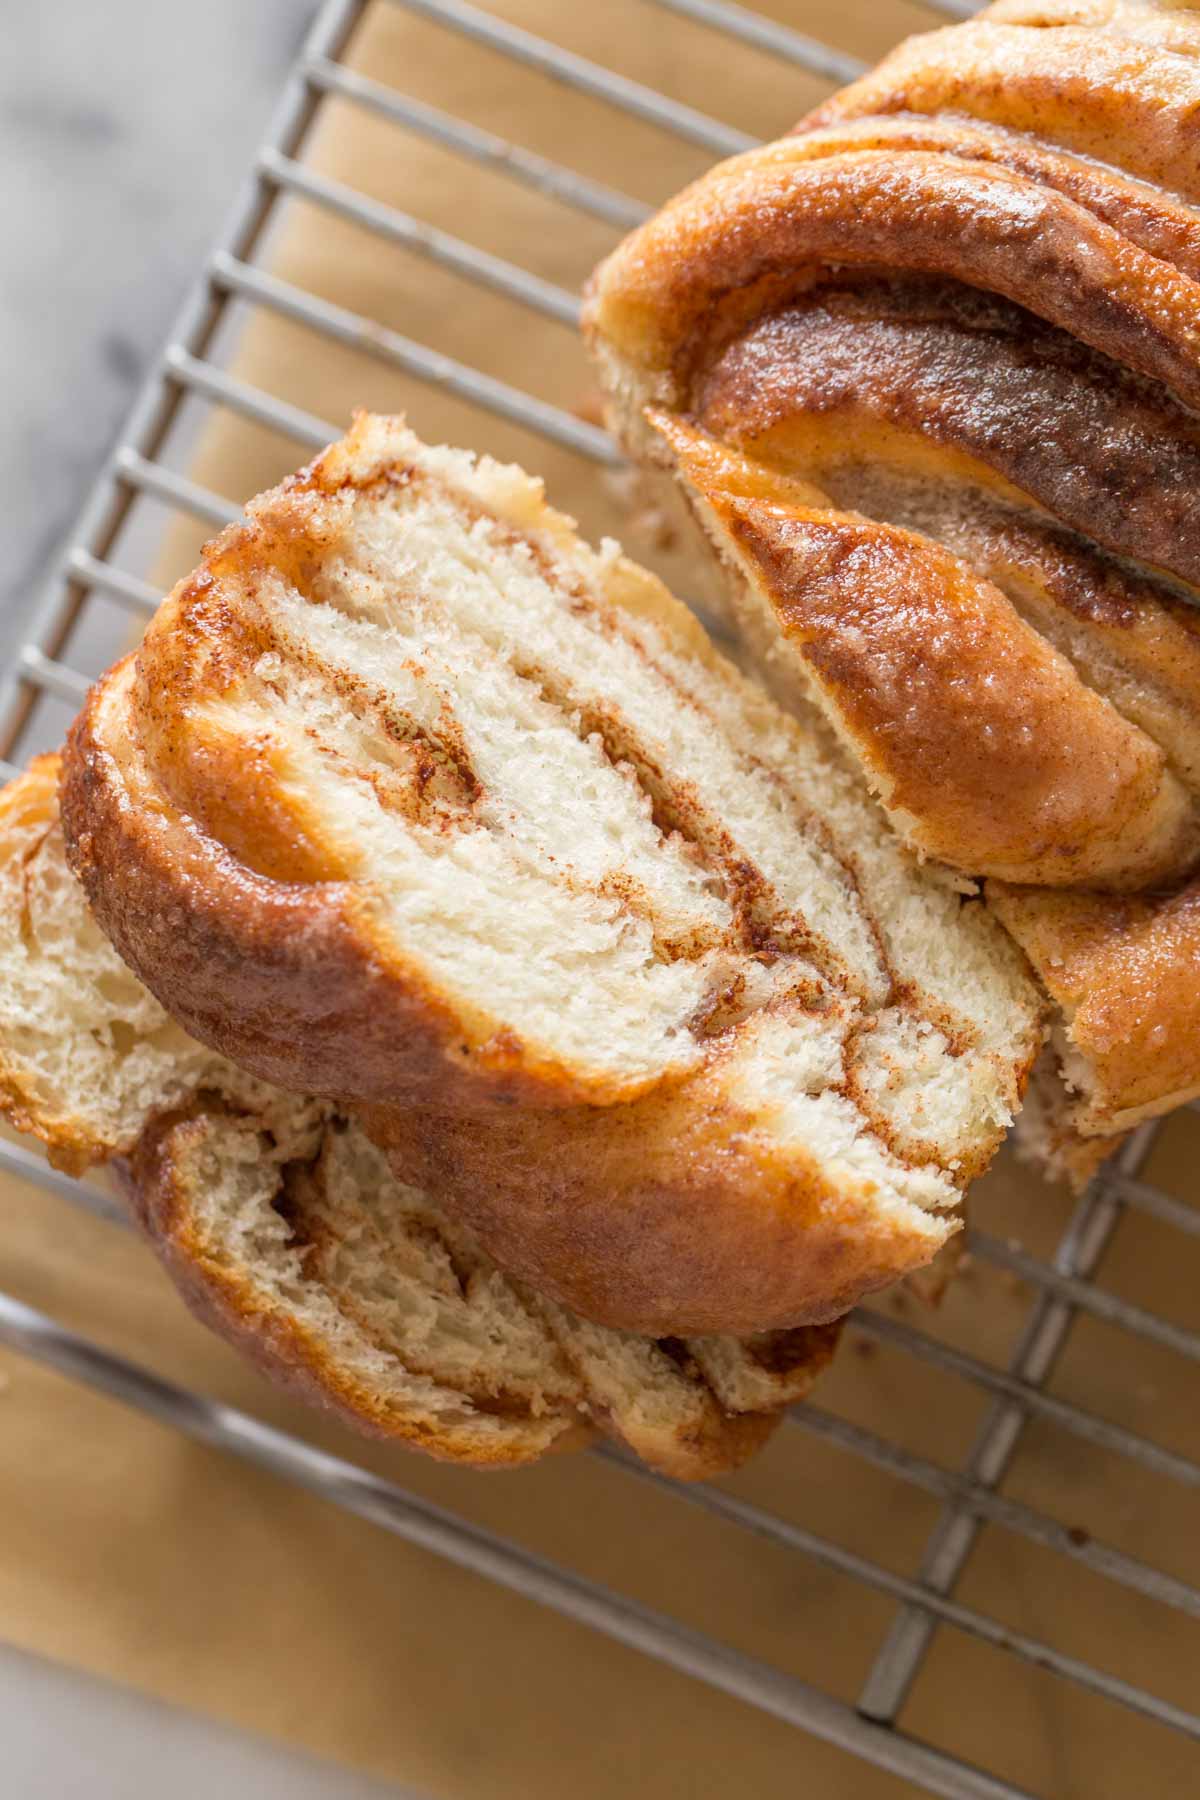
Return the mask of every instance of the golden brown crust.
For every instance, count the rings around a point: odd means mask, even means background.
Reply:
[[[1067,1055],[1064,1068],[1082,1089],[1072,1117],[1084,1134],[1118,1132],[1200,1094],[1200,883],[1192,882],[1165,899],[1048,893],[1035,889],[988,884],[989,904],[1021,946],[1063,1014]]]
[[[779,1412],[761,1413],[722,1414],[714,1407],[714,1421],[705,1428],[678,1438],[672,1433],[650,1440],[638,1433],[626,1446],[662,1475],[684,1481],[708,1480],[734,1472],[754,1457],[772,1438],[780,1422]],[[597,1426],[619,1442],[627,1442],[616,1421],[602,1416],[598,1408],[591,1414]]]
[[[970,871],[1061,885],[1083,882],[1138,886],[1171,875],[1194,859],[1197,839],[1190,798],[1167,769],[1163,750],[1081,682],[1068,661],[1022,620],[1006,596],[948,552],[921,535],[810,501],[810,490],[656,410],[647,415],[671,446],[682,478],[718,528],[714,535],[769,604],[786,647],[793,652],[893,817],[901,816],[921,850]],[[1080,734],[1089,747],[1086,759],[1079,757]]]
[[[1197,441],[1191,407],[1200,395],[1200,217],[1160,183],[1182,157],[1200,28],[1131,4],[964,26],[915,39],[780,141],[719,166],[631,236],[595,274],[584,320],[629,446],[648,461],[671,461],[642,414],[653,403],[668,434],[695,426],[809,485],[782,544],[764,549],[763,585],[778,590],[781,562],[791,576],[785,625],[794,631],[798,604],[836,616],[843,649],[816,687],[877,780],[909,791],[892,816],[914,842],[968,874],[1121,887],[1158,882],[1196,856],[1191,802],[1160,783],[1157,802],[1175,813],[1174,847],[1140,838],[1155,757],[1154,730],[1115,718],[1093,663],[1080,681],[1041,652],[1005,595],[981,588],[971,555],[937,545],[936,495],[948,483],[983,490],[1019,511],[1045,508],[1113,550],[1193,582]],[[883,466],[925,486],[931,521],[907,535],[885,514],[872,529],[845,518],[858,488],[867,514],[882,487],[856,476]],[[1073,56],[1100,120],[1108,167],[1086,160],[1075,87],[1055,87]],[[967,804],[953,805],[954,750],[982,697],[994,729],[966,737],[987,779],[956,772]],[[1011,845],[997,845],[987,810],[1006,809]],[[1148,581],[1143,600],[1170,615],[1177,602]],[[1099,566],[1082,584],[1102,603],[1109,575]],[[833,465],[842,471],[836,500],[824,488]],[[941,654],[962,685],[930,666]],[[1065,825],[1062,856],[1046,844]]]
[[[65,747],[60,800],[68,853],[95,917],[127,963],[189,1032],[262,1078],[295,1092],[322,1091],[328,1098],[356,1102],[422,1098],[432,1087],[446,1100],[468,1107],[514,1100],[532,1104],[571,1096],[551,1086],[551,1072],[531,1069],[520,1045],[462,1043],[461,1021],[415,976],[374,955],[364,904],[346,883],[265,875],[239,861],[192,817],[164,799],[140,749],[129,699],[136,668],[129,658],[92,690]]]
[[[980,238],[980,220],[928,205],[940,258],[917,256],[909,234],[918,190],[903,191],[889,160],[869,217],[845,194],[846,243],[821,233],[851,163],[866,193],[863,155],[782,163],[783,144],[717,172],[639,233],[599,271],[589,309],[590,329],[613,384],[631,446],[653,458],[653,437],[637,414],[648,399],[665,402],[652,416],[663,434],[691,432],[682,414],[694,407],[706,427],[807,482],[790,507],[779,556],[759,540],[757,574],[773,599],[783,565],[791,575],[784,625],[795,629],[799,601],[841,623],[840,635],[857,653],[820,676],[815,688],[879,782],[878,752],[886,746],[888,787],[907,785],[915,805],[896,797],[892,816],[921,847],[970,874],[992,872],[1013,879],[1129,886],[1162,879],[1195,858],[1194,807],[1165,774],[1161,751],[1138,725],[1124,722],[1024,625],[1007,599],[927,536],[849,520],[820,485],[831,435],[852,461],[840,418],[819,438],[797,431],[814,413],[812,385],[797,378],[795,344],[822,308],[811,301],[793,314],[798,329],[782,340],[779,309],[820,276],[823,262],[885,262],[956,276],[1019,299],[1141,370],[1151,367],[1132,344],[1095,333],[1080,271],[1064,281],[1073,304],[1057,309],[1044,288],[1019,294],[1014,270],[1040,271],[1045,240],[1017,252],[1021,233],[997,230],[991,248],[979,241],[977,262],[953,267],[952,248]],[[942,448],[942,464],[958,456],[957,476],[971,476],[984,438],[1006,498],[1021,477],[1046,490],[1028,454],[1003,453],[1015,430],[987,416],[981,429],[960,428]],[[1001,728],[970,738],[990,773],[984,782],[958,774],[967,802],[938,817],[937,799],[982,691]],[[1000,179],[994,166],[940,167],[948,160],[924,151],[919,188],[943,183],[988,209],[979,188]],[[943,651],[953,670],[977,665],[981,683],[923,680],[924,704],[912,703],[912,672]],[[1144,290],[1157,306],[1164,283],[1187,283],[1193,320],[1200,286],[1147,257]],[[1080,219],[1060,221],[1063,258],[1089,260],[1081,245],[1097,221],[1079,207]],[[842,392],[886,405],[862,355]],[[1181,313],[1173,332],[1181,367],[1196,368],[1194,335]],[[1008,845],[998,844],[982,816],[989,804],[1003,808]],[[891,449],[917,475],[940,478],[905,442]],[[1065,495],[1054,495],[1078,522],[1090,508],[1087,488]],[[1114,259],[1146,255],[1105,224]],[[962,368],[951,371],[951,401],[976,400]],[[939,425],[917,401],[915,423],[926,441]],[[856,446],[868,466],[884,432],[876,421],[872,440]],[[870,615],[870,630],[845,612],[848,594]],[[1110,508],[1108,539],[1124,553],[1141,546],[1121,540]],[[896,645],[907,646],[908,675],[897,685]],[[1176,482],[1180,508],[1190,517],[1192,484]],[[1190,452],[1191,436],[1176,406],[1181,451]],[[711,507],[723,477],[717,470],[702,497]],[[1146,841],[1147,802],[1161,815]],[[1146,547],[1167,550],[1165,527]],[[883,222],[890,217],[897,242],[889,247]],[[1076,206],[1055,193],[1052,205]]]
[[[1194,202],[1200,201],[1200,155],[1193,126],[1200,99],[1200,23],[1184,8],[1173,10],[1136,3],[1081,8],[1070,4],[991,8],[983,19],[906,40],[872,72],[811,113],[805,124],[820,125],[867,115],[944,113],[995,123],[1117,167]]]
[[[1200,221],[1193,207],[1151,182],[1139,180],[1104,163],[1063,150],[1060,138],[1051,147],[1002,124],[972,121],[958,112],[943,118],[904,111],[891,116],[876,114],[839,118],[835,124],[819,125],[812,116],[794,128],[795,154],[816,160],[833,151],[919,149],[1000,166],[1027,177],[1072,199],[1156,257],[1193,276],[1200,275]],[[856,90],[852,88],[843,91],[847,100]]]
[[[1200,284],[1146,251],[1073,199],[1013,170],[924,150],[837,152],[809,161],[801,139],[785,139],[721,165],[644,225],[596,271],[588,303],[587,328],[641,375],[649,398],[683,406],[704,363],[752,319],[805,291],[823,267],[889,268],[952,279],[1011,300],[1126,366],[1163,383],[1189,405],[1200,399],[1198,303]]]
[[[926,1264],[959,1225],[954,1215],[902,1207],[889,1219],[874,1181],[845,1171],[834,1181],[817,1156],[773,1144],[750,1109],[732,1102],[718,1068],[682,1086],[610,1112],[585,1108],[534,1115],[515,1109],[481,1131],[464,1117],[426,1111],[366,1111],[362,1121],[402,1179],[437,1191],[448,1211],[472,1228],[504,1268],[592,1320],[621,1329],[656,1334],[747,1333],[835,1320],[865,1295]]]

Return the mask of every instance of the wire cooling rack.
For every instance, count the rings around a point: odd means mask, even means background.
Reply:
[[[1007,1367],[982,1360],[886,1309],[859,1313],[852,1332],[970,1386],[987,1401],[966,1465],[952,1470],[816,1404],[795,1409],[797,1426],[934,1498],[940,1512],[912,1576],[749,1503],[726,1485],[679,1489],[606,1449],[595,1452],[627,1473],[881,1594],[895,1606],[855,1704],[756,1660],[567,1567],[557,1565],[397,1485],[238,1412],[181,1389],[91,1343],[14,1298],[0,1295],[0,1343],[220,1449],[259,1465],[460,1566],[512,1589],[894,1774],[901,1786],[966,1800],[1012,1800],[1024,1790],[902,1729],[903,1706],[938,1634],[962,1633],[1199,1743],[1200,1713],[1008,1625],[956,1596],[981,1533],[997,1528],[1073,1562],[1161,1611],[1161,1632],[1200,1615],[1200,1589],[1003,1491],[1032,1423],[1129,1463],[1143,1480],[1200,1488],[1200,1463],[1051,1390],[1053,1375],[1080,1319],[1169,1353],[1181,1384],[1200,1357],[1200,1334],[1093,1281],[1125,1213],[1139,1214],[1183,1240],[1200,1236],[1200,1210],[1141,1177],[1157,1131],[1144,1127],[1083,1195],[1051,1255],[1039,1258],[1009,1240],[974,1231],[971,1254],[1033,1295]],[[0,677],[0,750],[13,768],[57,736],[85,693],[99,641],[109,654],[158,600],[158,589],[128,566],[143,509],[223,525],[239,508],[170,465],[163,449],[188,404],[223,409],[307,449],[323,446],[337,428],[231,374],[220,353],[222,326],[238,301],[370,354],[400,373],[604,469],[621,464],[614,444],[590,419],[282,279],[265,264],[274,213],[287,195],[303,200],[560,325],[574,325],[579,301],[565,287],[305,167],[304,147],[332,97],[451,152],[468,178],[472,164],[597,222],[615,237],[645,216],[646,205],[589,176],[423,102],[418,68],[407,93],[356,72],[342,59],[368,0],[328,0],[313,27],[246,188],[65,548],[24,645]],[[460,0],[380,0],[611,110],[614,131],[634,119],[715,157],[745,148],[754,140],[736,128]],[[729,55],[766,54],[833,85],[854,77],[862,65],[843,51],[727,0],[643,0],[648,19],[674,14],[727,40]],[[0,1166],[97,1210],[109,1204],[19,1147],[0,1144]],[[927,11],[956,19],[977,9],[951,0],[923,0]]]

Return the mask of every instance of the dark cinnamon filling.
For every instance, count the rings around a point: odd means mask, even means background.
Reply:
[[[789,449],[820,467],[854,454],[856,440],[870,453],[872,433],[889,432],[887,454],[903,457],[905,436],[978,463],[1027,495],[1054,517],[1113,552],[1147,563],[1200,587],[1200,425],[1162,386],[1126,370],[1014,305],[942,282],[872,282],[826,290],[757,322],[724,351],[699,384],[695,410],[717,438],[752,452],[770,440],[785,458]]]

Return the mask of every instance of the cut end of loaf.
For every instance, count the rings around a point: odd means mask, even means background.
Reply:
[[[1014,1112],[1039,1033],[1038,1006],[1015,956],[978,908],[915,864],[823,731],[783,712],[717,654],[694,618],[613,546],[590,550],[523,472],[420,443],[399,421],[360,417],[351,435],[284,487],[258,499],[161,609],[140,652],[93,691],[65,758],[63,816],[69,853],[103,929],[163,1003],[196,1037],[267,1081],[380,1113],[431,1109],[428,1136],[473,1119],[489,1147],[514,1119],[519,1145],[460,1179],[460,1149],[428,1150],[438,1189],[506,1267],[587,1316],[634,1331],[771,1329],[826,1318],[935,1253],[963,1185],[988,1162]],[[623,1159],[628,1108],[661,1142],[616,1185],[598,1171]],[[761,1230],[779,1271],[765,1279],[738,1242]],[[556,1209],[534,1203],[550,1144]]]
[[[535,1460],[566,1436],[584,1432],[584,1417],[553,1342],[494,1270],[456,1258],[420,1194],[398,1187],[372,1160],[370,1146],[331,1124],[292,1157],[253,1118],[199,1105],[189,1117],[166,1117],[148,1131],[130,1161],[128,1187],[135,1209],[177,1285],[193,1309],[279,1382],[375,1436],[400,1439],[435,1456],[482,1466],[509,1466]]]
[[[379,1152],[351,1122],[329,1118],[309,1141],[278,1139],[259,1119],[200,1100],[187,1114],[163,1117],[147,1130],[127,1168],[133,1206],[191,1308],[281,1384],[372,1435],[395,1439],[442,1459],[484,1468],[519,1466],[603,1430],[658,1471],[683,1479],[704,1479],[736,1468],[767,1441],[783,1406],[803,1396],[833,1355],[837,1326],[765,1335],[743,1344],[727,1337],[697,1345],[607,1331],[511,1282],[426,1193],[395,1180]]]
[[[67,865],[57,814],[58,759],[48,756],[0,793],[0,1064],[5,1084],[0,1102],[13,1124],[39,1134],[62,1166],[115,1161],[150,1240],[194,1311],[280,1383],[360,1429],[478,1468],[518,1466],[604,1430],[659,1470],[687,1480],[734,1469],[768,1439],[782,1406],[803,1396],[832,1354],[837,1327],[772,1334],[745,1344],[721,1338],[701,1347],[604,1331],[509,1280],[428,1194],[399,1181],[360,1130],[326,1106],[257,1081],[185,1035],[165,1015],[97,929]]]
[[[4,1110],[15,1126],[41,1138],[54,1165],[73,1173],[131,1149],[149,1113],[170,1105],[202,1078],[214,1059],[209,1051],[190,1040],[123,964],[91,918],[82,892],[66,865],[57,813],[58,756],[43,756],[23,776],[0,791],[0,1093]]]

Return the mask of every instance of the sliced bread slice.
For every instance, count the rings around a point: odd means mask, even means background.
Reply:
[[[362,1131],[331,1108],[251,1078],[175,1026],[98,931],[67,864],[57,814],[58,758],[45,757],[0,793],[0,1106],[13,1123],[40,1136],[57,1165],[77,1170],[115,1160],[138,1218],[190,1306],[276,1379],[359,1427],[456,1461],[492,1466],[517,1465],[602,1428],[663,1472],[696,1479],[735,1466],[766,1440],[783,1406],[801,1397],[832,1354],[837,1327],[804,1328],[751,1340],[659,1341],[599,1329],[510,1281],[428,1194],[398,1181]]]
[[[863,1293],[928,1262],[952,1231],[959,1191],[989,1160],[1013,1114],[1040,1036],[1039,1003],[1017,954],[979,906],[915,862],[827,736],[784,713],[718,655],[693,617],[613,546],[592,552],[521,471],[420,443],[399,421],[364,417],[308,471],[257,502],[160,609],[141,651],[95,689],[68,746],[62,797],[68,851],[101,926],[125,959],[187,1030],[261,1078],[347,1106],[366,1107],[401,1179],[438,1191],[507,1270],[600,1324],[657,1334],[761,1331],[834,1317]]]

